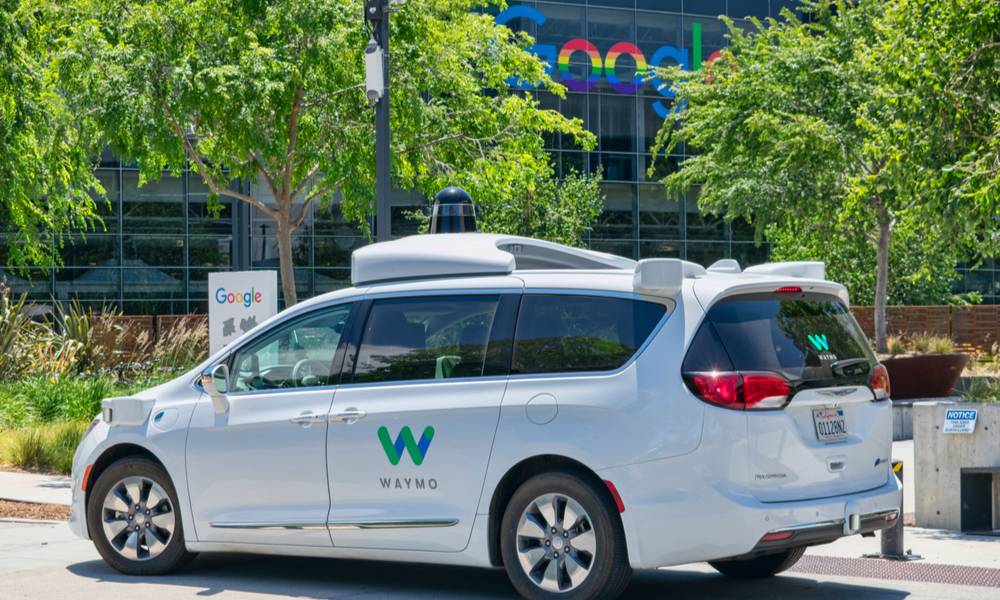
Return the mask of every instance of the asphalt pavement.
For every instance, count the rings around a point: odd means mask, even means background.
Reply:
[[[307,599],[356,597],[378,599],[462,598],[467,599],[516,598],[503,571],[399,563],[223,554],[199,556],[184,572],[164,577],[129,577],[118,574],[102,562],[90,543],[73,537],[65,524],[0,523],[0,599],[64,600],[68,598],[192,598],[246,599],[290,598]],[[982,556],[979,567],[921,563],[900,564],[856,558],[858,550],[876,551],[878,541],[853,539],[823,547],[825,554],[811,551],[799,565],[811,572],[795,571],[764,581],[741,581],[725,578],[703,563],[637,574],[625,598],[704,598],[742,600],[780,597],[784,599],[975,600],[1000,597],[1000,568],[992,568],[989,556],[1000,555],[1000,540],[923,531],[911,540],[916,550],[933,549],[932,556],[952,556],[954,563],[965,564],[963,556]]]

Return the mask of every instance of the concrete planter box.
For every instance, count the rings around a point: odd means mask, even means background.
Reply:
[[[920,527],[961,531],[963,521],[963,502],[968,520],[970,507],[982,514],[992,513],[992,524],[984,529],[1000,529],[1000,404],[936,402],[923,402],[912,405],[913,421],[916,526]],[[946,409],[977,409],[978,415],[974,432],[970,434],[943,434]],[[970,484],[971,478],[976,478],[974,486]],[[990,497],[983,503],[984,494]],[[984,481],[993,483],[982,486]],[[974,490],[977,497],[971,497]]]

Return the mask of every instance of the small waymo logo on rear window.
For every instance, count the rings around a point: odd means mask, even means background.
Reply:
[[[392,465],[398,465],[402,458],[405,449],[414,464],[418,466],[423,463],[434,435],[435,431],[433,427],[429,426],[424,429],[419,441],[416,440],[409,426],[404,426],[393,442],[387,427],[381,426],[378,431],[378,438],[387,457]]]
[[[808,334],[808,338],[810,342],[816,350],[821,352],[830,350],[830,346],[826,334]]]

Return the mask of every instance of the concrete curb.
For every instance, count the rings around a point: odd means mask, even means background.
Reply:
[[[52,525],[66,524],[68,521],[56,520],[30,519],[19,518],[0,518],[0,523],[27,524]]]

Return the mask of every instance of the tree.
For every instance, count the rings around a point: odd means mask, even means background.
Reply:
[[[572,246],[582,246],[593,222],[601,215],[606,197],[600,185],[602,177],[600,172],[590,175],[572,171],[562,181],[548,176],[539,178],[526,190],[509,188],[505,190],[488,182],[481,190],[478,182],[457,182],[478,199],[476,205],[478,230],[487,233],[499,233],[537,238]],[[430,227],[430,210],[412,210],[406,217],[416,223],[419,232],[426,233]]]
[[[898,223],[893,229],[889,260],[892,268],[889,272],[887,303],[891,305],[927,305],[947,303],[956,300],[951,288],[959,276],[955,266],[962,253],[951,237],[933,225],[926,227],[911,220],[905,220]],[[814,260],[820,258],[825,262],[829,278],[843,284],[850,290],[852,302],[868,306],[874,304],[876,281],[876,244],[872,239],[855,235],[853,222],[844,225],[834,222],[820,234],[815,224],[800,227],[792,222],[767,228],[766,238],[772,245],[770,260],[781,261]],[[802,230],[810,231],[809,235],[801,235]]]
[[[981,184],[961,192],[942,173],[954,166],[957,157],[983,157],[969,144],[966,124],[944,118],[943,101],[933,99],[935,85],[913,85],[928,67],[913,55],[908,36],[921,36],[922,48],[944,43],[956,65],[949,68],[953,76],[976,51],[973,41],[941,39],[941,30],[924,30],[915,10],[920,3],[887,3],[876,0],[823,2],[807,0],[808,24],[786,9],[781,20],[754,21],[755,31],[744,33],[727,20],[731,44],[710,67],[692,75],[673,68],[661,75],[673,81],[677,105],[658,136],[653,152],[669,151],[684,142],[697,154],[663,180],[668,189],[679,193],[700,186],[699,208],[711,212],[725,212],[728,219],[743,217],[754,224],[759,241],[771,232],[780,245],[819,252],[811,257],[824,259],[836,242],[848,245],[844,256],[865,248],[873,248],[876,345],[880,351],[886,348],[886,310],[894,232],[903,228],[912,235],[926,228],[937,240],[948,240],[955,251],[979,248],[984,233],[994,227],[995,203],[969,201]],[[927,243],[897,248],[897,256],[916,248],[932,260],[941,259],[941,252],[925,252]],[[893,23],[904,18],[914,19],[912,28],[893,29]],[[960,0],[964,5],[985,7],[989,0]],[[954,144],[946,151],[939,145],[946,139]]]
[[[581,246],[591,225],[600,215],[604,206],[605,196],[600,186],[601,174],[589,175],[571,172],[561,181],[548,177],[539,179],[528,190],[513,188],[499,191],[498,195],[483,193],[476,197],[488,199],[479,203],[480,215],[479,224],[482,231],[505,233],[538,238],[574,246]]]
[[[68,47],[60,59],[61,80],[80,110],[92,115],[114,150],[139,163],[141,183],[159,177],[164,170],[176,172],[191,164],[215,195],[250,204],[276,221],[282,288],[287,306],[296,302],[291,237],[314,205],[342,196],[342,212],[365,228],[374,203],[374,115],[364,95],[363,51],[370,37],[362,20],[362,0],[77,0],[53,5],[70,29]],[[447,182],[476,182],[482,196],[499,195],[510,189],[529,189],[539,177],[552,176],[552,166],[542,147],[542,132],[562,132],[590,148],[595,140],[579,122],[541,108],[529,93],[506,93],[508,79],[515,77],[561,94],[564,90],[549,78],[541,61],[527,51],[531,38],[495,24],[489,15],[473,10],[501,4],[501,0],[410,0],[392,14],[392,136],[394,186],[430,195]],[[258,182],[273,196],[273,204],[230,187],[227,183],[235,178]]]
[[[51,25],[34,3],[17,0],[0,0],[0,221],[4,226],[10,266],[23,268],[34,265],[48,266],[59,262],[59,250],[68,231],[90,228],[98,223],[96,198],[103,196],[103,190],[95,178],[86,143],[87,129],[83,121],[73,116],[57,92],[49,67],[52,32]]]

